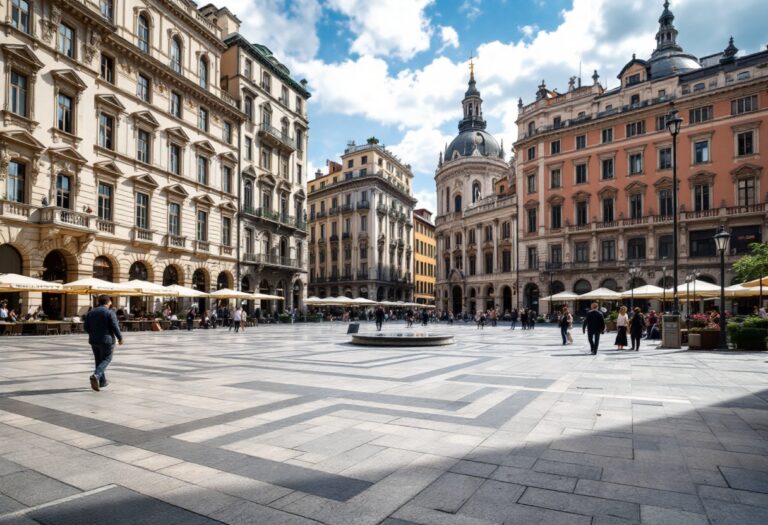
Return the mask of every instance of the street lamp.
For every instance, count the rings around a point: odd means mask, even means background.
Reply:
[[[678,283],[678,227],[677,166],[677,139],[682,123],[682,119],[673,105],[671,110],[666,119],[666,127],[672,137],[672,181],[673,235],[673,314],[679,315],[679,302],[677,289]]]
[[[725,313],[725,254],[728,248],[730,235],[722,225],[720,230],[714,237],[715,242],[720,255],[720,279],[721,283],[720,288],[720,349],[727,350],[726,318]]]
[[[630,279],[631,301],[630,310],[634,310],[634,281],[636,277],[641,271],[639,267],[634,266],[630,267],[628,271],[630,275]]]
[[[663,276],[662,283],[663,297],[662,304],[662,314],[663,314],[665,310],[666,296],[666,276],[667,266],[665,265],[663,266],[662,267]]]

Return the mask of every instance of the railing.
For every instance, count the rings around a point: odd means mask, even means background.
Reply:
[[[54,224],[68,226],[85,229],[91,229],[91,216],[87,214],[72,211],[67,209],[55,207],[47,207],[40,210],[40,223],[45,224],[49,223]]]
[[[357,209],[370,209],[370,202],[368,201],[359,201],[357,204]]]
[[[515,206],[517,202],[517,195],[510,195],[499,198],[494,196],[483,199],[464,210],[463,215],[465,218],[485,212],[503,208]]]
[[[96,227],[99,232],[113,234],[115,233],[115,223],[110,221],[100,219],[96,219]]]
[[[278,129],[270,125],[271,124],[261,123],[259,126],[259,133],[273,138],[277,140],[282,144],[288,147],[293,150],[297,149],[296,148],[296,142],[289,135]]]
[[[34,207],[30,205],[18,202],[6,200],[0,200],[0,216],[7,217],[14,217],[28,219]]]
[[[388,211],[388,206],[385,204],[378,204],[376,208],[377,212],[382,214],[386,214]]]
[[[334,206],[329,209],[329,215],[335,215],[339,213],[340,213],[340,209],[338,206]]]
[[[299,267],[299,263],[297,259],[271,254],[246,254],[253,256],[252,262],[269,265],[273,265],[289,267]]]
[[[132,240],[142,242],[153,242],[153,237],[154,231],[146,229],[137,227],[132,227]]]
[[[207,241],[196,240],[195,242],[194,240],[194,250],[197,252],[206,252],[206,253],[210,251],[210,243]]]
[[[336,234],[332,234],[330,237],[330,241],[333,242],[338,242],[339,240],[339,236]]]
[[[164,244],[166,248],[179,249],[185,249],[186,245],[186,237],[171,234],[167,234],[164,240]]]
[[[257,262],[257,254],[253,253],[244,253],[242,257],[244,261],[249,262]]]
[[[219,251],[220,255],[224,255],[231,256],[233,253],[233,248],[232,246],[224,245],[220,245],[219,247]]]
[[[354,205],[351,203],[346,203],[342,205],[342,209],[340,210],[343,212],[341,213],[354,211]]]
[[[343,232],[342,235],[342,239],[347,240],[351,238],[351,233],[349,232]]]

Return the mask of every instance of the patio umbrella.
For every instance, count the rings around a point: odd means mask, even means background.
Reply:
[[[313,297],[308,297],[304,302],[305,305],[310,306],[315,306],[322,305],[324,300],[318,297],[312,296]],[[256,295],[264,295],[262,294],[253,294]]]
[[[108,295],[129,296],[141,295],[142,293],[140,289],[127,283],[115,283],[91,277],[77,280],[63,285],[62,288],[65,293],[74,294],[91,295],[104,294]]]
[[[62,293],[62,285],[58,283],[49,282],[36,278],[10,273],[0,274],[0,292],[23,292],[28,291]]]
[[[705,281],[697,280],[690,283],[680,284],[677,289],[680,300],[684,301],[688,300],[690,294],[690,300],[694,300],[719,296],[720,292],[720,286]]]
[[[255,293],[249,294],[249,299],[254,300],[284,300],[284,297],[276,295],[266,294],[257,292]]]
[[[565,291],[539,299],[542,301],[563,302],[575,301],[579,299],[579,295],[571,292]]]
[[[375,301],[360,297],[357,298],[353,299],[352,299],[351,303],[358,306],[368,306],[376,304]]]
[[[230,289],[226,288],[222,288],[224,289],[217,290],[208,294],[209,298],[220,299],[238,299],[253,300],[253,294]]]
[[[628,290],[621,293],[622,298],[649,299],[662,299],[666,298],[671,299],[673,295],[671,289],[666,290],[660,287],[652,285],[643,285],[632,290]]]
[[[578,301],[587,300],[594,300],[592,299],[601,300],[617,301],[622,298],[622,294],[606,288],[600,288],[578,296]]]
[[[171,290],[158,284],[147,281],[136,279],[127,282],[126,284],[139,290],[141,295],[151,296],[172,297],[178,296],[178,293]]]
[[[759,288],[761,285],[761,280],[762,282],[762,286],[764,287],[768,287],[768,276],[765,276],[758,279],[753,280],[746,283],[743,283],[742,286],[749,288],[756,287],[754,288]]]
[[[172,292],[176,293],[178,297],[191,298],[203,298],[208,297],[209,294],[201,291],[186,287],[174,284],[174,285],[165,286],[164,288]]]
[[[746,297],[756,297],[760,295],[759,288],[750,287],[746,287],[742,284],[737,284],[725,288],[725,296],[729,298]],[[719,299],[719,291],[717,295],[711,295],[705,298],[705,300],[715,299]]]

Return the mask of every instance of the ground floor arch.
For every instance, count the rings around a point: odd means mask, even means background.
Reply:
[[[461,286],[457,285],[453,285],[451,294],[452,296],[452,310],[455,315],[461,314],[463,310],[463,292]]]
[[[23,262],[22,255],[16,248],[9,244],[2,244],[0,247],[0,273],[7,273],[22,274]],[[20,311],[21,305],[21,297],[19,293],[0,293],[0,303],[5,302],[9,310],[13,309],[20,314],[26,313]]]
[[[512,311],[512,290],[510,286],[505,285],[502,288],[501,294],[502,298],[502,314],[505,314]]]

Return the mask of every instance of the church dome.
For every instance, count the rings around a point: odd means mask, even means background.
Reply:
[[[677,42],[678,32],[674,24],[675,17],[669,8],[669,0],[664,2],[664,10],[659,20],[659,30],[656,36],[657,46],[648,62],[651,80],[682,74],[702,68],[696,57],[685,52]]]
[[[445,151],[444,158],[446,162],[454,159],[456,153],[460,157],[468,157],[473,155],[476,149],[481,156],[486,157],[501,157],[501,149],[495,138],[490,134],[483,130],[470,130],[463,131],[449,144]]]

